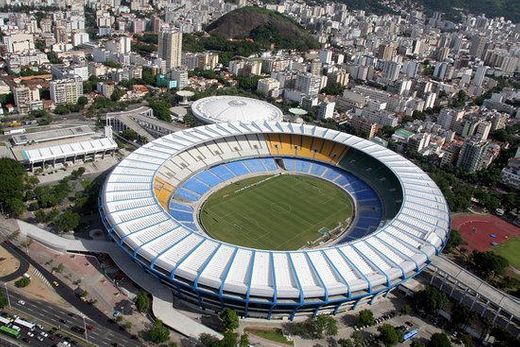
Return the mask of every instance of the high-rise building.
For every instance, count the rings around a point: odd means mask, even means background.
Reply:
[[[396,52],[396,48],[394,44],[392,43],[388,43],[390,44],[384,44],[379,46],[377,56],[379,59],[386,60],[390,60],[395,56]]]
[[[301,92],[308,96],[318,95],[321,83],[321,77],[314,75],[310,73],[303,73],[298,75],[296,82],[296,89]]]
[[[472,37],[469,50],[470,55],[475,56],[473,57],[481,58],[483,55],[487,41],[486,36],[476,35]]]
[[[26,114],[33,110],[43,109],[43,104],[40,98],[40,94],[38,88],[32,89],[26,86],[17,86],[13,88],[13,95],[15,104],[17,108],[18,113],[22,114]]]
[[[181,66],[182,50],[182,34],[179,30],[170,28],[164,28],[159,35],[158,46],[158,56],[166,62],[166,69],[170,70],[173,68]]]
[[[81,77],[77,76],[74,76],[69,78],[51,81],[49,85],[51,99],[55,104],[66,103],[76,103],[79,97],[83,95],[83,83]]]
[[[481,87],[484,80],[486,73],[488,69],[488,66],[478,66],[476,70],[472,83],[476,86]]]
[[[478,141],[471,139],[465,141],[461,149],[457,163],[457,166],[470,173],[472,173],[488,167],[494,159],[498,157],[500,149],[500,145],[485,141]]]
[[[186,68],[174,68],[171,72],[171,79],[177,81],[177,87],[178,89],[182,89],[188,86],[189,84],[188,72]]]
[[[396,81],[399,77],[399,73],[401,69],[402,65],[399,63],[391,61],[385,61],[383,67],[383,76],[386,80],[391,81]]]
[[[317,116],[321,119],[328,119],[333,117],[334,113],[335,106],[336,102],[332,102],[322,101],[318,106],[317,112]]]
[[[323,49],[321,51],[320,49],[319,56],[320,62],[324,64],[331,64],[333,52],[331,50]]]

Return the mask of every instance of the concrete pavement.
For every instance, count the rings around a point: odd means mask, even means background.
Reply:
[[[176,310],[173,306],[173,295],[170,289],[163,285],[154,277],[146,273],[131,260],[116,244],[107,241],[76,239],[67,239],[51,233],[26,222],[18,221],[21,235],[31,238],[51,248],[62,251],[104,253],[108,254],[120,269],[135,283],[153,296],[152,306],[152,310],[155,317],[163,321],[164,324],[183,335],[188,337],[197,338],[203,333],[213,335],[220,338],[222,335]]]

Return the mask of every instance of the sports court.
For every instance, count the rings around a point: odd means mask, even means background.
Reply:
[[[485,215],[465,214],[463,215],[457,215],[452,217],[452,229],[459,230],[463,238],[467,243],[466,247],[471,251],[476,250],[484,252],[494,248],[494,246],[502,244],[520,235],[520,228],[517,227],[493,215]]]

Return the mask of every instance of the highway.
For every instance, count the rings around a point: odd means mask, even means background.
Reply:
[[[139,345],[138,341],[134,340],[126,331],[122,331],[117,324],[111,322],[108,317],[94,306],[83,301],[74,294],[73,290],[18,248],[10,243],[4,242],[4,247],[22,262],[25,261],[34,266],[51,283],[55,282],[59,285],[54,288],[59,295],[72,306],[85,315],[85,323],[82,316],[74,314],[60,307],[39,300],[35,300],[24,296],[19,293],[9,290],[9,294],[13,308],[22,311],[43,322],[65,331],[69,334],[77,336],[84,339],[87,338],[88,342],[101,346],[135,346]],[[85,324],[92,326],[92,330],[87,332],[87,336],[81,336],[70,329],[74,326],[80,328],[84,328]],[[21,299],[25,301],[25,305],[21,305],[17,302]]]

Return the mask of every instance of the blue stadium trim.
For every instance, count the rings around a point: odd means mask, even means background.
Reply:
[[[324,255],[325,259],[327,262],[333,269],[337,276],[339,276],[344,284],[346,285],[347,289],[347,297],[351,297],[352,292],[351,291],[351,287],[347,280],[344,277],[339,271],[335,264],[333,263],[325,251],[321,250],[320,252]]]
[[[158,258],[165,253],[174,247],[179,243],[191,235],[193,234],[189,232],[187,232],[186,235],[185,235],[175,242],[157,254],[151,261],[151,268],[153,269],[155,268],[155,264]]]
[[[377,240],[384,244],[387,247],[397,253],[404,258],[405,258],[414,263],[416,268],[416,271],[419,271],[420,268],[419,265],[416,260],[415,260],[411,257],[403,253],[399,250],[382,239],[377,235],[376,236]],[[407,248],[406,245],[405,248]]]
[[[245,312],[245,316],[249,315],[248,314],[250,293],[251,289],[252,275],[253,275],[255,260],[256,254],[256,250],[253,250],[251,257],[252,259],[251,258],[250,272],[248,276],[247,283],[246,297],[245,302],[246,300]]]
[[[366,242],[365,244],[370,248],[383,259],[388,263],[393,265],[394,268],[397,268],[401,270],[403,280],[407,278],[406,272],[404,270],[400,265],[393,260],[388,257],[374,247],[370,242]]]
[[[295,269],[293,261],[291,255],[291,253],[288,253],[287,256],[291,269],[292,272],[297,282],[297,283],[299,290],[299,304],[295,306],[295,307],[291,314],[291,320],[295,318],[294,317],[299,308],[303,306],[304,304],[304,294],[303,289],[301,285],[301,283]]]
[[[223,294],[225,282],[226,280],[231,267],[232,267],[234,261],[237,253],[238,251],[238,247],[235,247],[232,255],[231,258],[226,266],[225,271],[224,269],[223,277],[221,281],[221,284],[219,288],[219,294],[221,302],[222,304],[223,300]]]
[[[172,270],[170,274],[170,279],[175,279],[176,273],[177,270],[188,257],[193,254],[194,251],[204,243],[207,239],[205,238],[201,238],[201,239],[195,246],[191,248],[189,252],[188,252],[182,257],[178,260],[175,266]]]
[[[386,278],[387,286],[388,287],[392,286],[391,285],[391,282],[389,277],[387,273],[384,271],[367,257],[360,251],[355,246],[353,243],[352,248],[365,262],[367,262],[372,268],[373,269],[379,271],[379,273],[385,277]]]
[[[273,252],[269,252],[270,256],[270,266],[271,272],[273,276],[273,294],[272,305],[269,311],[268,315],[268,319],[270,319],[272,314],[273,309],[276,307],[277,303],[277,291],[276,278],[276,274],[274,265],[274,261]]]
[[[341,248],[338,247],[337,250],[338,252],[349,265],[357,274],[357,275],[365,280],[367,284],[369,293],[372,293],[372,287],[371,283],[363,272],[361,272],[359,268],[351,261]]]

